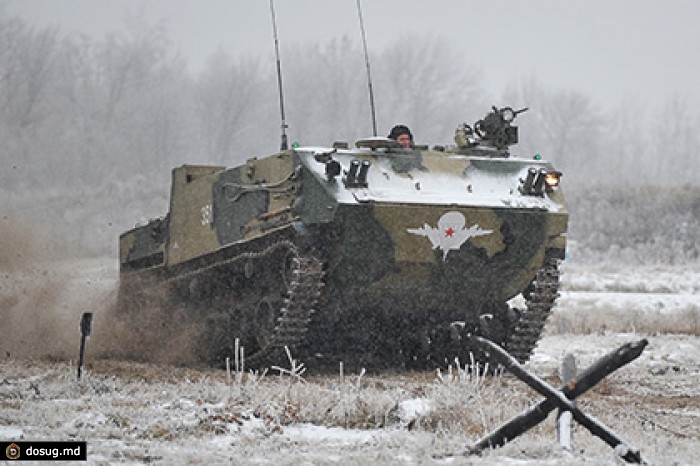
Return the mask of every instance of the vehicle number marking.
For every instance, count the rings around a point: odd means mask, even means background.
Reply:
[[[201,222],[202,226],[212,225],[213,223],[213,211],[212,206],[211,204],[207,204],[202,207],[200,211],[201,213]]]

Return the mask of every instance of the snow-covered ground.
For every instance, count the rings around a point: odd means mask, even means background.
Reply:
[[[481,378],[456,368],[426,373],[307,375],[296,377],[271,371],[266,374],[233,374],[230,381],[224,371],[98,359],[90,352],[100,345],[95,334],[88,344],[87,366],[80,381],[76,379],[80,313],[95,312],[95,331],[114,296],[116,261],[93,259],[2,271],[0,285],[0,440],[87,440],[90,464],[132,463],[295,464],[620,464],[612,449],[579,426],[574,429],[574,452],[564,452],[556,441],[553,413],[544,423],[500,449],[477,456],[458,455],[479,438],[542,398],[512,376]],[[579,370],[624,343],[647,338],[650,343],[640,358],[614,373],[578,400],[579,407],[616,431],[650,463],[697,464],[700,441],[700,331],[700,268],[637,268],[564,265],[562,296],[544,336],[527,367],[556,387],[556,375],[564,354],[573,353]]]

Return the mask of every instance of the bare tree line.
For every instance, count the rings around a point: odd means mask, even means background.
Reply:
[[[66,223],[66,230],[74,231],[76,218],[81,220],[82,237],[93,238],[90,250],[104,250],[103,241],[130,227],[136,219],[165,213],[171,169],[186,162],[235,166],[250,157],[273,153],[279,146],[280,119],[274,62],[220,50],[196,73],[172,47],[164,30],[134,21],[125,31],[99,39],[64,35],[58,28],[37,29],[0,11],[0,167],[0,193],[5,200],[3,210],[31,216],[41,204],[40,216]],[[409,124],[421,144],[450,144],[458,122],[473,123],[493,105],[531,108],[517,119],[522,140],[513,152],[525,156],[540,153],[564,171],[572,211],[582,207],[592,192],[607,193],[638,185],[673,186],[692,185],[680,198],[697,204],[698,155],[700,115],[679,97],[669,99],[663,108],[653,110],[635,102],[622,104],[610,113],[599,109],[590,97],[573,90],[546,89],[533,78],[505,90],[499,99],[488,96],[477,68],[467,64],[440,40],[426,37],[403,37],[393,46],[371,55],[380,133],[397,123]],[[328,145],[337,140],[353,141],[372,134],[363,55],[357,41],[342,37],[319,44],[283,48],[282,63],[290,140],[310,145]],[[590,238],[588,230],[579,234]]]
[[[219,51],[211,57],[203,70],[194,74],[169,44],[163,31],[153,27],[130,28],[128,32],[98,40],[65,36],[55,29],[36,30],[16,18],[0,17],[0,60],[2,105],[0,109],[1,161],[14,168],[1,174],[3,186],[19,192],[27,188],[64,186],[76,183],[91,186],[134,180],[164,185],[169,181],[169,169],[183,163],[213,163],[231,166],[251,157],[271,153],[278,147],[279,117],[274,68],[258,59]],[[352,140],[369,135],[370,116],[361,51],[355,43],[345,38],[307,47],[290,47],[284,57],[285,93],[292,139],[306,144],[327,145],[336,140]],[[478,81],[472,73],[460,71],[444,46],[429,40],[417,48],[389,50],[375,57],[377,88],[390,90],[379,97],[386,132],[395,119],[411,124],[425,138],[445,137],[443,128],[456,126],[462,109],[478,101]],[[397,81],[397,68],[403,78]]]
[[[0,15],[0,74],[2,160],[22,173],[4,172],[3,185],[20,188],[37,183],[61,186],[74,181],[91,185],[150,173],[149,178],[167,184],[169,168],[187,161],[233,165],[251,156],[272,152],[276,147],[279,124],[274,66],[259,59],[218,50],[202,70],[194,74],[172,48],[163,30],[136,23],[121,34],[98,39],[66,36],[56,29],[34,29],[19,19]],[[618,182],[664,184],[694,182],[700,159],[692,155],[700,143],[697,128],[700,118],[680,97],[670,98],[662,109],[649,109],[633,102],[606,113],[597,108],[590,97],[572,90],[546,89],[533,78],[505,91],[500,99],[486,98],[481,77],[437,39],[406,37],[372,57],[380,127],[387,129],[398,121],[412,126],[420,142],[450,144],[455,126],[462,121],[473,122],[493,104],[531,107],[519,120],[522,142],[515,152],[525,155],[537,152],[563,166],[569,183]],[[286,102],[291,137],[303,143],[321,145],[340,139],[353,140],[371,133],[362,54],[357,43],[346,37],[321,44],[287,48],[283,57]]]

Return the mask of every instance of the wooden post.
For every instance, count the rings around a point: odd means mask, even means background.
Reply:
[[[557,418],[557,434],[559,442],[566,451],[572,452],[572,412],[560,409]],[[560,378],[563,385],[565,386],[575,379],[576,375],[576,362],[573,354],[569,353],[565,355],[560,371]]]
[[[77,379],[80,380],[81,379],[83,363],[84,363],[84,356],[86,340],[89,336],[91,332],[91,328],[93,313],[90,312],[82,313],[80,325],[81,337],[79,355],[79,359],[77,373]]]

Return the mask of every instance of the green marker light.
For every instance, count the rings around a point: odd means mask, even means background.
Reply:
[[[533,160],[541,160],[542,157],[541,156],[538,152],[537,154],[535,154],[533,158],[535,159]]]
[[[292,147],[296,149],[297,148],[301,145],[297,142],[293,142]]]

